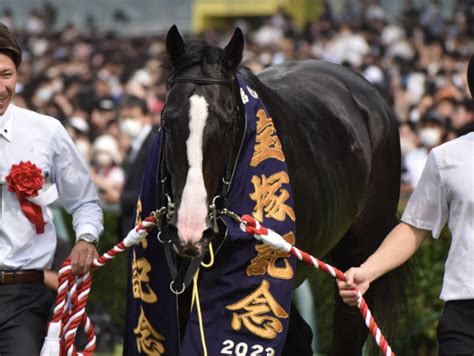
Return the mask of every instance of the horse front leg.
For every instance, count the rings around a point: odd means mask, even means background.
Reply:
[[[291,304],[291,308],[288,332],[285,342],[284,348],[281,356],[291,356],[295,355],[302,356],[313,356],[312,343],[313,335],[310,327],[302,317],[293,302]]]
[[[358,308],[349,306],[344,303],[340,297],[336,286],[335,299],[333,332],[332,349],[331,356],[358,356],[362,355],[362,350],[368,335],[368,329],[364,322],[364,321]],[[367,293],[364,297],[368,303],[371,303],[370,293]]]

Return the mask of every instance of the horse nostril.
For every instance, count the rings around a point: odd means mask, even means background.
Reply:
[[[190,244],[188,244],[183,246],[182,247],[182,254],[188,257],[195,258],[193,257],[198,257],[200,254],[200,249],[197,247]]]

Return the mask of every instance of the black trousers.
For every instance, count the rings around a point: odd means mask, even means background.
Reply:
[[[438,356],[470,356],[474,355],[474,300],[458,300],[456,301],[450,301],[446,302],[444,310],[438,326],[437,334],[438,342]]]
[[[34,356],[39,355],[46,333],[47,324],[53,302],[53,293],[42,283],[35,283],[31,284],[16,284],[0,285],[0,356]]]

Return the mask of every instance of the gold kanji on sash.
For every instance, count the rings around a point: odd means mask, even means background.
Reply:
[[[282,188],[282,185],[289,183],[289,176],[284,170],[267,177],[262,174],[261,179],[257,176],[253,176],[251,180],[256,190],[248,196],[256,202],[254,209],[252,213],[253,217],[263,223],[264,214],[266,218],[272,218],[280,221],[284,221],[287,215],[295,222],[295,213],[291,206],[285,204],[286,200],[290,197],[288,190]]]
[[[257,257],[252,258],[251,262],[246,271],[248,276],[264,275],[266,273],[272,277],[280,279],[291,279],[293,276],[293,269],[288,261],[289,253],[276,250],[265,244],[262,243],[254,245],[257,252]],[[295,243],[295,238],[293,232],[289,232],[282,237],[292,245]],[[282,259],[284,264],[283,266],[277,266],[277,260]]]
[[[142,307],[141,310],[138,322],[136,328],[133,329],[136,339],[138,352],[143,353],[150,356],[162,356],[165,352],[165,348],[162,341],[166,340],[161,334],[156,331],[146,317]]]
[[[148,274],[151,270],[151,266],[149,262],[144,258],[136,259],[136,254],[133,250],[132,275],[132,287],[133,295],[135,299],[140,299],[147,303],[155,303],[158,299],[157,295],[152,289],[149,283],[150,281]]]
[[[136,208],[136,215],[135,226],[139,225],[142,221],[141,217],[142,209],[142,205],[141,198],[139,197]],[[148,242],[146,238],[142,238],[140,242],[143,248],[146,249],[148,246]]]
[[[283,331],[283,326],[279,318],[288,318],[288,315],[273,296],[269,289],[270,283],[264,279],[260,286],[256,290],[246,297],[236,303],[227,306],[226,309],[234,311],[232,315],[231,326],[234,331],[239,331],[243,325],[252,333],[257,336],[268,339],[274,339],[277,335]]]
[[[257,134],[256,135],[256,142],[250,166],[255,167],[261,162],[269,158],[273,158],[278,160],[284,162],[285,158],[282,149],[281,143],[278,137],[271,117],[267,117],[266,112],[261,108],[256,114],[257,118],[256,127]]]

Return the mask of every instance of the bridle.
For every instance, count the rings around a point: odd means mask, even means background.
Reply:
[[[209,77],[191,76],[185,76],[177,77],[178,72],[173,74],[169,79],[167,83],[168,90],[177,83],[190,83],[200,85],[220,85],[230,87],[233,94],[237,99],[233,114],[235,124],[232,127],[232,140],[233,144],[228,157],[224,174],[221,178],[217,192],[208,208],[209,213],[208,217],[213,231],[216,235],[219,230],[218,219],[221,211],[225,211],[227,206],[227,202],[226,198],[231,185],[237,161],[243,142],[245,127],[245,119],[241,114],[243,111],[239,93],[239,85],[236,78],[228,79],[222,79]],[[159,171],[157,185],[162,189],[157,189],[157,193],[162,195],[156,198],[156,204],[166,209],[166,218],[162,219],[160,231],[158,235],[158,239],[164,246],[165,253],[170,271],[173,280],[170,285],[171,290],[176,294],[181,294],[192,279],[202,260],[203,256],[192,258],[186,269],[186,263],[178,265],[177,260],[177,248],[168,235],[161,232],[166,230],[170,221],[176,213],[176,207],[173,198],[171,182],[172,178],[166,167],[166,158],[164,154],[165,144],[167,138],[163,129],[161,135],[160,160],[158,165]],[[244,124],[240,124],[243,120]]]
[[[214,211],[217,209],[222,209],[226,207],[226,198],[232,179],[236,163],[242,144],[242,139],[238,147],[238,151],[231,149],[227,162],[225,172],[221,180],[220,188],[218,189],[219,193],[215,195],[209,207],[211,221],[213,221],[214,232],[217,232],[216,223],[217,215]],[[235,78],[229,79],[223,79],[207,77],[190,76],[176,77],[176,73],[169,78],[167,83],[168,91],[175,83],[191,83],[199,85],[221,85],[230,87],[238,99],[238,82]],[[235,123],[232,130],[232,143],[237,138],[239,125],[242,110],[240,101],[237,100],[233,113]],[[164,149],[164,143],[166,138],[162,137],[162,142],[160,162],[161,182],[170,181],[171,177],[166,169],[165,160],[163,153]],[[162,185],[163,188],[169,188],[162,192],[167,200],[168,219],[172,218],[173,214],[175,213],[175,209],[170,186]],[[236,148],[234,143],[233,148]]]
[[[209,78],[199,77],[195,76],[181,77],[172,76],[167,83],[168,90],[176,83],[191,83],[201,85],[206,85],[211,84],[228,86],[232,88],[234,85],[234,79],[229,79]]]

